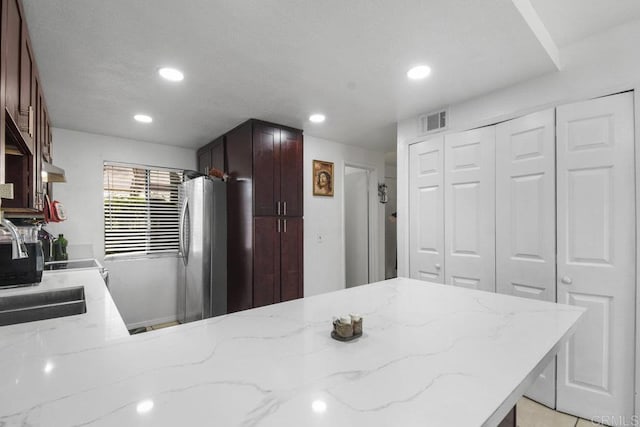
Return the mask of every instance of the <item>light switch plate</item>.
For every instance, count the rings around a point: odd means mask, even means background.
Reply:
[[[8,199],[12,199],[14,198],[13,185],[12,183],[9,183],[5,184],[0,184],[0,198]]]

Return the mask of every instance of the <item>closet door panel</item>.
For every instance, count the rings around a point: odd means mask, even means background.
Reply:
[[[588,310],[571,340],[558,354],[558,376],[557,409],[588,418],[611,413],[630,419],[633,413],[634,380],[635,268],[635,206],[633,96],[631,92],[558,107],[557,116],[558,278],[558,302],[586,307]]]
[[[556,302],[555,262],[556,258],[555,159],[555,108],[499,124],[496,128],[496,278],[497,292],[523,297]],[[526,396],[555,409],[555,359],[527,392]]]
[[[445,283],[470,288],[495,292],[495,127],[486,127],[456,134],[446,135],[445,140],[444,192],[445,196]]]
[[[412,278],[439,283],[444,283],[444,224],[443,172],[444,158],[443,145],[444,139],[441,135],[430,140],[411,145],[409,150],[410,162],[410,207],[410,273]]]

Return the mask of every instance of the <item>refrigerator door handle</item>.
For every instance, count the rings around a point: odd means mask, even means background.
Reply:
[[[185,235],[185,231],[186,215],[188,215],[188,199],[185,199],[182,209],[180,217],[179,241],[179,245],[182,256],[183,262],[185,266],[188,264],[188,248],[185,248],[185,242],[186,240]]]

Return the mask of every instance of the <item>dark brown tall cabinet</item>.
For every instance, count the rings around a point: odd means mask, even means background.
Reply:
[[[229,176],[227,188],[228,202],[228,311],[232,312],[303,297],[303,139],[301,130],[291,128],[257,120],[249,120],[198,151],[198,168],[203,172],[208,160],[216,167],[212,160],[216,141],[224,141],[222,155],[225,160],[225,171]]]

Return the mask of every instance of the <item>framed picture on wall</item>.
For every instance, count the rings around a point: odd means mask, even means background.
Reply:
[[[313,180],[313,196],[323,196],[334,197],[334,164],[335,163],[317,160],[313,160],[313,172],[312,176]]]

